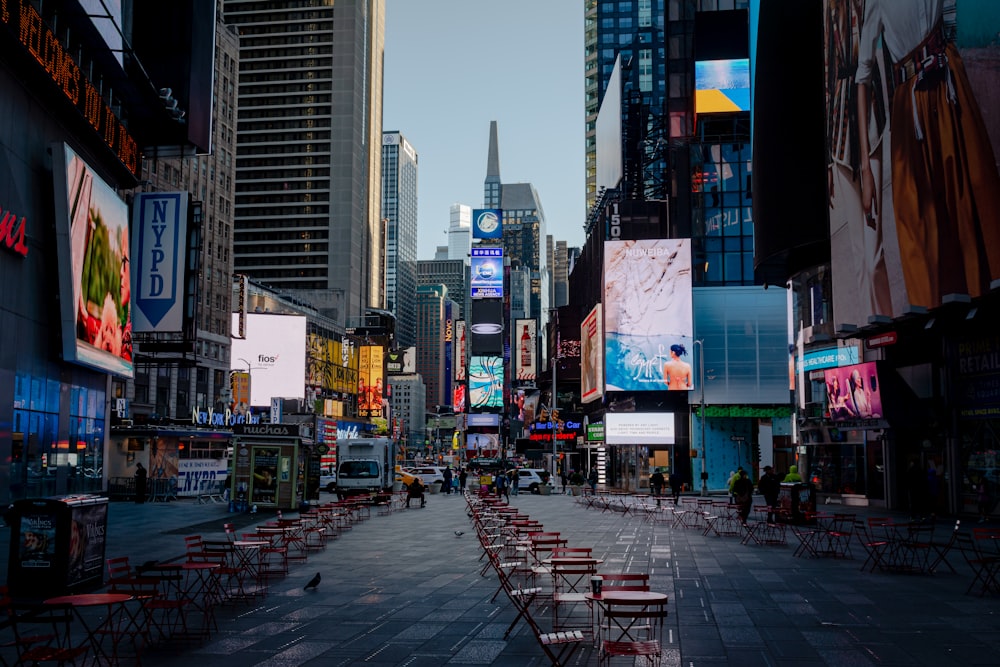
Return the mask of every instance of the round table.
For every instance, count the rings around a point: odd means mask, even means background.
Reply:
[[[44,605],[70,607],[86,633],[86,641],[92,649],[94,658],[105,664],[118,664],[117,650],[120,638],[121,624],[120,616],[126,602],[134,599],[132,595],[121,593],[90,593],[59,596],[43,600]],[[81,612],[82,608],[107,606],[107,613],[93,629]],[[112,651],[110,655],[103,650],[101,639],[104,634],[110,636],[112,644]]]

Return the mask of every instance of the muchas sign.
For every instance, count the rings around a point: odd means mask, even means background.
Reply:
[[[17,215],[0,207],[0,247],[4,248],[23,257],[27,257],[28,249],[25,240],[26,218],[22,216],[18,222]]]

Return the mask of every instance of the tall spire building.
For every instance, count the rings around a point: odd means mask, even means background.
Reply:
[[[235,270],[313,303],[319,310],[341,324],[357,321],[369,307],[381,308],[383,237],[379,188],[382,136],[381,128],[385,0],[349,0],[335,4],[326,0],[304,0],[294,3],[261,3],[256,0],[225,0],[226,20],[238,26],[240,37],[239,111],[237,136],[235,222],[234,242]]]
[[[545,244],[545,218],[538,193],[531,183],[518,183],[502,184],[500,174],[497,121],[491,121],[486,177],[484,183],[484,208],[501,208],[503,212],[503,244],[505,259],[509,259],[512,271],[522,270],[530,273],[530,309],[527,316],[542,320],[547,311],[549,302]]]

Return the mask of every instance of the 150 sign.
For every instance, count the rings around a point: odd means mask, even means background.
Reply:
[[[16,214],[0,207],[0,246],[23,257],[27,257],[28,249],[25,240],[26,218],[22,216],[19,221]]]

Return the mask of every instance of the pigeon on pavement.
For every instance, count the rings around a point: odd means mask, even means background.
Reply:
[[[316,589],[321,581],[321,576],[318,571],[315,576],[305,585],[304,590]]]
[[[464,533],[464,531],[456,530],[454,533],[456,537],[461,537]]]

